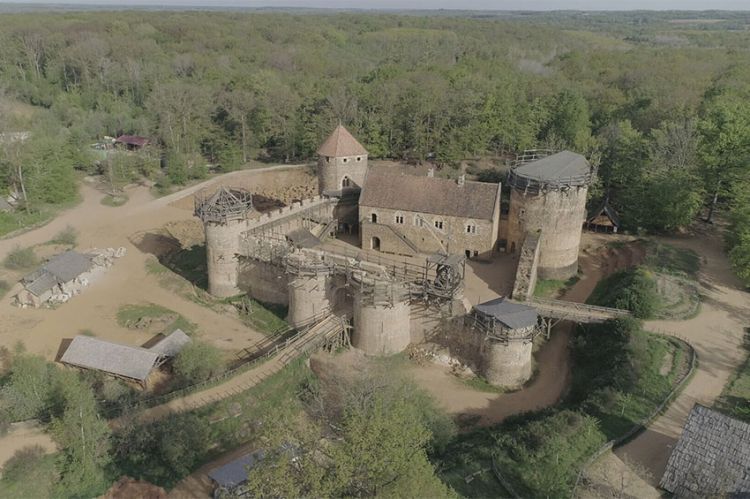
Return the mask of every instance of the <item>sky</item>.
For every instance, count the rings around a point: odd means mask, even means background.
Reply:
[[[750,9],[750,0],[347,0],[123,0],[0,0],[0,3],[76,4],[90,4],[123,6],[134,5],[236,6],[255,7],[300,7],[333,8],[391,9],[451,9],[474,10],[627,10],[645,9],[656,10],[746,10]]]

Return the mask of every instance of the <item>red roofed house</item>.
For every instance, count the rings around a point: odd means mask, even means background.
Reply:
[[[115,141],[116,144],[124,145],[128,150],[137,150],[142,148],[150,144],[150,140],[148,138],[139,136],[131,135],[120,135]]]

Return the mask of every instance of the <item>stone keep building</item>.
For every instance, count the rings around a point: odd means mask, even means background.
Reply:
[[[508,179],[511,191],[506,241],[509,252],[519,251],[528,234],[538,234],[540,238],[538,276],[544,279],[566,279],[576,274],[578,267],[578,255],[583,224],[585,220],[585,210],[588,188],[594,177],[594,170],[584,156],[567,151],[563,151],[539,159],[535,158],[528,162],[522,161],[511,169]]]
[[[367,174],[359,202],[360,230],[362,247],[396,254],[413,255],[419,253],[446,253],[461,254],[471,258],[487,258],[492,254],[497,240],[500,214],[500,184],[465,181],[463,177],[456,181],[429,176],[391,175],[370,170]]]

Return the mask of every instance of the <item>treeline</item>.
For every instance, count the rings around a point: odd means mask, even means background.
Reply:
[[[539,17],[509,20],[350,14],[316,15],[198,12],[120,12],[116,13],[18,14],[0,17],[0,83],[6,108],[0,116],[2,130],[31,129],[33,135],[20,153],[2,145],[5,168],[1,189],[18,188],[24,165],[42,165],[28,168],[30,198],[69,199],[73,167],[90,165],[86,146],[105,135],[128,133],[153,137],[167,170],[129,164],[126,174],[162,175],[164,183],[179,183],[205,175],[207,162],[229,171],[251,160],[307,161],[336,122],[344,121],[376,157],[421,160],[429,158],[451,168],[464,159],[507,156],[530,147],[570,148],[601,163],[592,205],[607,199],[621,214],[625,228],[635,231],[667,231],[687,225],[702,209],[715,201],[740,213],[747,204],[741,196],[750,145],[748,86],[750,42],[745,32],[713,26],[706,30],[665,22],[643,23],[637,15],[590,20]],[[737,228],[731,244],[741,245],[743,230]]]

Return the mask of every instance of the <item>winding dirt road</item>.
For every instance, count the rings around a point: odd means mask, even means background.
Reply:
[[[684,339],[693,346],[697,354],[699,363],[693,378],[664,414],[657,418],[649,428],[627,444],[617,449],[615,453],[618,457],[626,458],[648,471],[649,476],[642,477],[653,485],[657,485],[664,471],[669,455],[681,432],[688,414],[695,403],[711,406],[722,391],[729,378],[745,358],[746,353],[742,346],[745,330],[750,324],[750,296],[733,273],[724,251],[722,233],[716,228],[702,224],[696,227],[697,232],[683,237],[665,238],[661,241],[677,247],[692,249],[702,257],[703,263],[698,277],[702,301],[701,311],[697,317],[683,321],[647,321],[646,329],[668,333]]]

